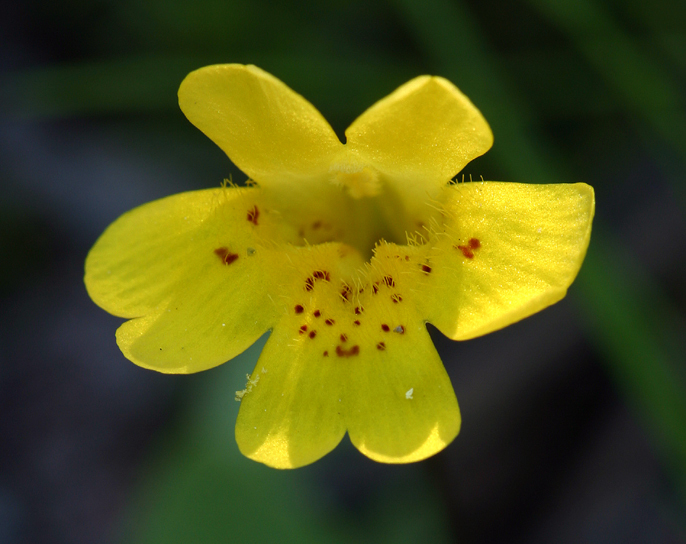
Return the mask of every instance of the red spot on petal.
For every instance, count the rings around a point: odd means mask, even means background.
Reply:
[[[390,275],[386,275],[385,277],[384,275],[383,282],[384,284],[389,287],[394,287],[395,285],[394,279]]]
[[[315,337],[317,333],[317,332],[318,331],[314,330],[309,333],[309,338],[311,338],[311,339]]]
[[[474,259],[474,251],[481,247],[481,243],[479,239],[475,238],[471,238],[468,243],[469,244],[463,245],[457,245],[453,247],[460,250],[464,256],[469,259]]]
[[[363,309],[364,308],[358,307],[356,307],[355,310],[354,309],[356,315],[360,315],[362,313]]]
[[[373,294],[377,294],[379,289],[378,286],[379,282],[375,282],[372,287],[373,287]]]
[[[432,269],[431,267],[425,264],[423,265],[422,266],[422,271],[427,274],[431,273]]]
[[[247,220],[255,225],[258,225],[259,210],[257,206],[256,205],[250,210],[248,210],[247,216]]]
[[[312,290],[314,286],[314,281],[315,281],[313,277],[308,277],[305,281],[305,289],[308,291],[312,291]]]
[[[229,265],[235,261],[239,258],[238,254],[232,253],[225,247],[221,247],[214,250],[214,253],[221,259],[224,264]]]
[[[340,346],[337,346],[336,350],[336,354],[340,357],[348,357],[358,355],[360,350],[358,345],[356,345],[347,350],[346,350]]]
[[[316,311],[312,314],[316,317],[320,317],[321,316],[321,312],[318,310],[314,310]]]
[[[329,356],[328,351],[324,351],[323,354],[324,357],[328,357]]]
[[[355,320],[354,323],[355,325],[359,326],[361,324],[359,320]]]
[[[469,259],[473,259],[474,258],[474,254],[472,250],[467,246],[461,245],[456,246],[456,248],[462,251],[463,256]]]
[[[301,305],[296,305],[294,309],[296,314],[299,314],[303,312],[304,311],[304,307]]]
[[[402,301],[403,300],[400,294],[393,294],[391,298],[394,303],[397,303]]]
[[[320,221],[315,221],[312,225],[312,229],[315,230],[319,229],[322,225],[322,222]]]
[[[346,284],[345,283],[340,293],[342,298],[346,301],[350,300],[349,299],[350,294],[352,293],[352,289]]]
[[[390,327],[386,324],[382,324],[381,327],[384,332],[388,332],[390,331]]]
[[[325,321],[326,325],[330,326],[334,324],[336,322],[332,319],[328,319]]]
[[[330,281],[330,275],[328,271],[322,270],[318,270],[313,272],[313,277],[316,279],[324,280],[326,281]]]
[[[340,337],[341,342],[346,342],[348,338],[347,339],[347,335],[343,334],[341,334]]]
[[[307,325],[302,325],[299,330],[299,334],[304,334],[307,330],[308,329]]]
[[[380,342],[376,345],[377,349],[382,351],[386,349],[386,346],[384,342]]]

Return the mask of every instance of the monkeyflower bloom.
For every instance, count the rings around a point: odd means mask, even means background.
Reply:
[[[231,185],[179,194],[140,206],[117,219],[98,240],[86,260],[85,284],[92,299],[108,312],[129,319],[117,330],[117,343],[126,357],[140,366],[166,373],[191,373],[211,368],[239,355],[267,331],[271,333],[245,389],[236,394],[241,403],[235,435],[242,454],[276,468],[293,468],[314,462],[336,447],[346,432],[357,449],[374,460],[390,463],[416,462],[442,450],[459,432],[461,419],[454,391],[425,326],[430,323],[451,339],[466,340],[503,328],[560,300],[579,271],[589,242],[595,195],[587,184],[536,185],[494,182],[453,183],[452,178],[470,161],[492,146],[492,132],[481,114],[456,87],[441,77],[417,76],[367,110],[348,127],[344,145],[316,108],[276,78],[254,66],[216,65],[190,73],[179,87],[179,105],[189,120],[217,144],[249,178],[246,188]]]

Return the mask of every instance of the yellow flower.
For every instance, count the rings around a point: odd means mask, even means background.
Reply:
[[[140,366],[168,373],[192,373],[214,367],[240,354],[266,332],[272,332],[245,390],[236,393],[242,399],[235,435],[242,454],[276,468],[298,467],[313,462],[332,450],[347,433],[360,452],[380,462],[401,463],[421,460],[443,449],[458,433],[461,421],[453,388],[425,327],[430,322],[451,339],[465,340],[499,329],[561,300],[580,268],[589,242],[594,205],[593,189],[585,184],[534,185],[493,182],[454,183],[450,181],[469,161],[490,149],[493,134],[480,113],[460,91],[444,78],[424,76],[415,78],[364,112],[347,130],[344,145],[314,106],[273,76],[253,66],[217,65],[191,72],[179,88],[179,103],[187,118],[216,143],[251,180],[246,188],[230,186],[180,194],[141,206],[117,219],[103,234],[87,257],[85,281],[90,297],[108,312],[130,319],[117,330],[117,342],[126,357]]]

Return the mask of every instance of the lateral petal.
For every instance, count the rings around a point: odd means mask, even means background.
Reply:
[[[423,284],[421,301],[423,315],[446,335],[455,340],[469,339],[497,330],[522,319],[562,299],[579,271],[589,243],[595,204],[593,188],[583,183],[542,185],[492,182],[458,184],[446,187],[443,201],[444,231],[427,250],[427,258],[432,264],[432,272]]]
[[[117,332],[117,341],[124,354],[136,364],[164,372],[182,373],[199,371],[223,363],[247,348],[275,322],[275,310],[264,287],[275,283],[275,261],[282,257],[265,245],[261,229],[270,229],[268,213],[265,209],[258,224],[250,219],[261,205],[259,189],[219,188],[179,194],[144,205],[123,215],[109,227],[92,248],[86,260],[85,281],[89,295],[99,305],[111,313],[133,319],[123,324]]]

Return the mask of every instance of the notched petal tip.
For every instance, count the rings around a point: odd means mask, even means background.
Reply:
[[[400,464],[420,461],[437,453],[446,447],[459,433],[461,422],[460,412],[453,388],[449,378],[424,325],[417,325],[403,329],[401,338],[393,334],[401,332],[391,329],[381,335],[387,345],[383,350],[375,350],[362,360],[349,377],[348,388],[349,399],[345,413],[346,424],[351,441],[359,451],[368,457],[379,462]]]

